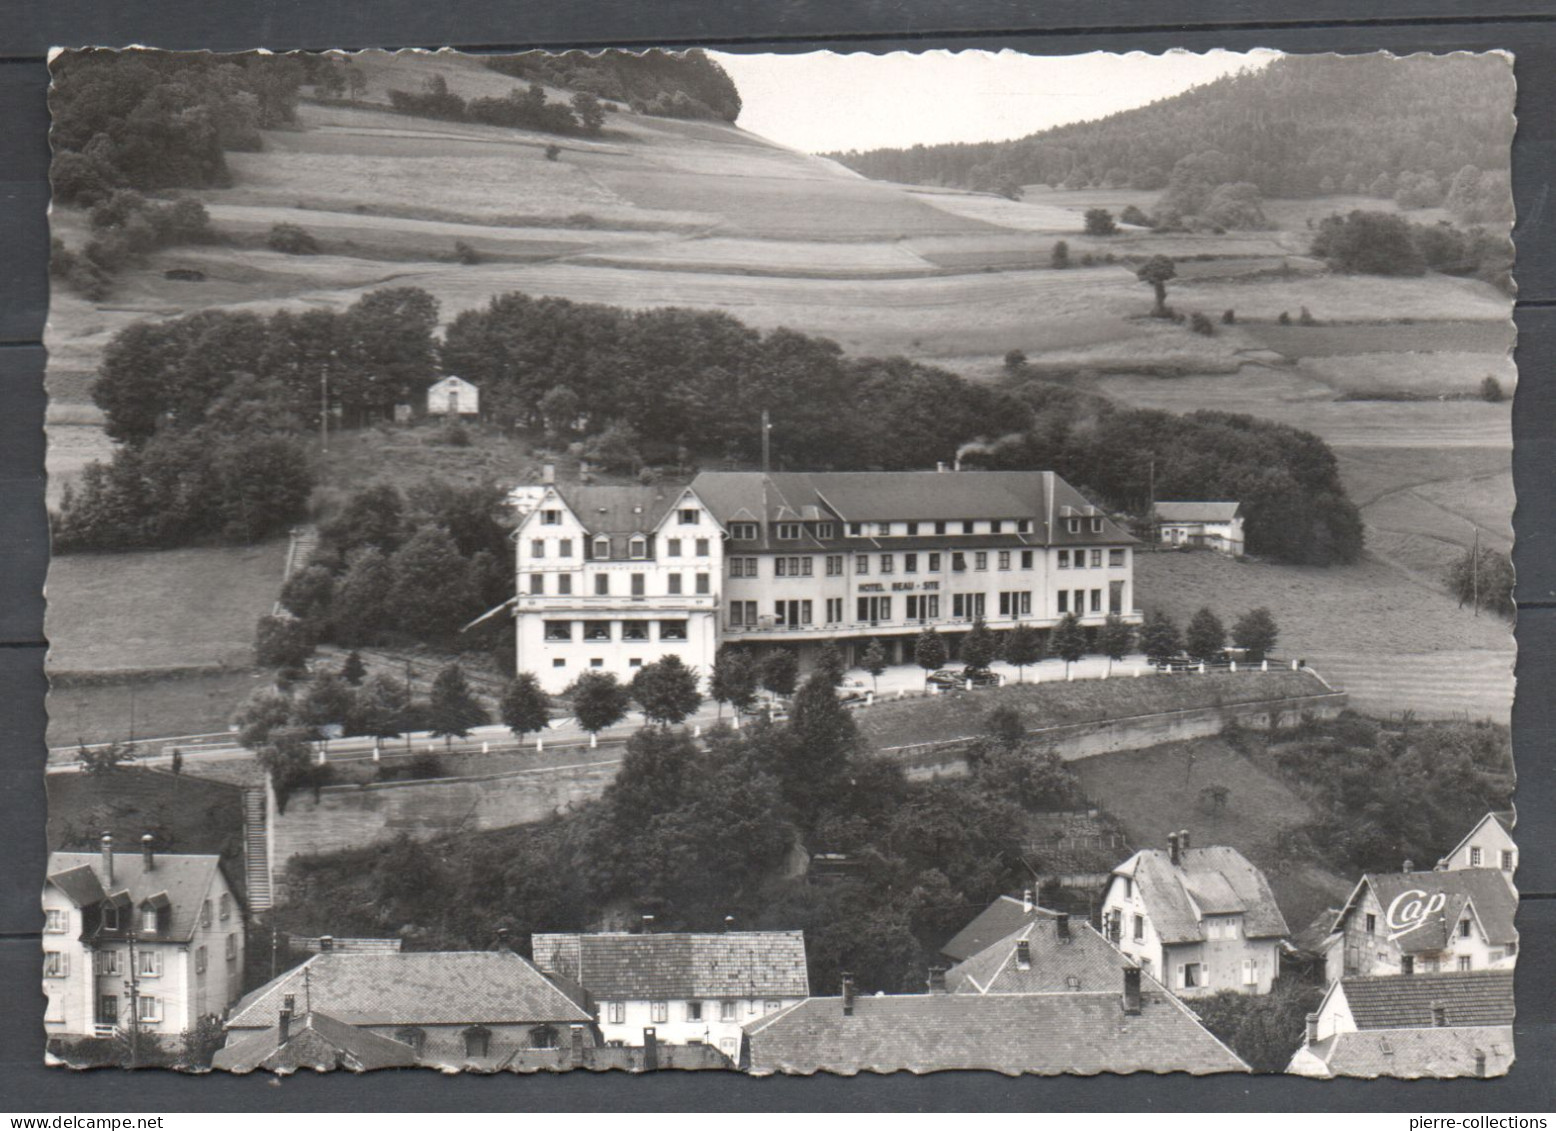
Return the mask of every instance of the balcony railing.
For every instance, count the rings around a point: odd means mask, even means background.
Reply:
[[[967,617],[941,617],[937,618],[909,618],[806,624],[725,624],[726,635],[818,635],[867,634],[896,631],[921,631],[926,628],[954,631],[970,630],[977,618]],[[992,630],[1011,629],[1018,623],[1037,628],[1053,628],[1063,618],[1062,614],[1044,618],[1030,615],[983,617],[984,623]],[[1080,623],[1086,627],[1101,626],[1110,613],[1087,613],[1080,616]],[[1139,624],[1143,619],[1143,614],[1139,609],[1119,614],[1128,624]]]

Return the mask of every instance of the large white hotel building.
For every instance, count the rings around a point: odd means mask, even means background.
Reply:
[[[706,677],[721,644],[794,647],[806,664],[826,641],[836,641],[852,663],[870,639],[881,639],[893,661],[911,662],[914,638],[927,626],[947,633],[950,646],[981,616],[995,630],[1021,622],[1047,629],[1073,611],[1084,625],[1100,625],[1110,612],[1138,624],[1132,575],[1134,539],[1053,472],[925,472],[812,473],[704,472],[686,487],[541,484],[517,489],[517,662],[552,692],[561,691],[583,671],[597,668],[629,680],[639,667],[672,653]]]

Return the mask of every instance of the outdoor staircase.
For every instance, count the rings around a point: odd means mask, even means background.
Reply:
[[[255,912],[269,910],[273,904],[273,897],[267,835],[266,794],[263,788],[250,787],[243,790],[244,818],[244,854],[245,880],[249,909]]]
[[[291,529],[287,556],[284,567],[282,585],[298,571],[305,567],[311,558],[318,544],[318,529],[311,525],[300,525]],[[282,611],[282,604],[277,600],[272,608],[273,615],[280,615]]]

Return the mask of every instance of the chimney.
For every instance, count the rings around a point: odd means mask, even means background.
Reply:
[[[283,996],[283,1009],[289,1013],[295,1013],[295,994],[287,994]]]
[[[1413,860],[1407,858],[1403,861],[1402,870],[1405,873],[1409,873],[1414,870],[1413,865],[1414,864]]]
[[[1056,936],[1060,942],[1067,942],[1071,939],[1070,917],[1068,912],[1060,912],[1056,921]]]
[[[505,927],[499,927],[496,931],[496,949],[500,951],[510,950],[509,941],[509,930]]]
[[[849,972],[842,972],[841,977],[842,1007],[844,1016],[851,1016],[854,1010],[856,995],[853,975]]]
[[[1122,1000],[1124,1013],[1128,1015],[1139,1015],[1142,1007],[1141,988],[1141,970],[1137,967],[1131,966],[1123,969],[1123,996]]]
[[[1486,1054],[1483,1050],[1476,1049],[1474,1055],[1474,1073],[1477,1078],[1484,1078],[1486,1075],[1487,1059]]]
[[[291,1024],[293,1014],[291,1008],[284,1008],[279,1012],[278,1023],[278,1047],[285,1044],[289,1040]]]
[[[1031,889],[1024,889],[1022,893],[1022,908],[1024,913],[1030,913],[1033,909],[1034,905],[1033,898],[1033,893]]]
[[[114,870],[113,839],[110,833],[105,832],[101,839],[101,868],[105,888],[111,888],[115,881]]]
[[[1446,1027],[1447,1024],[1445,1004],[1439,1001],[1431,1003],[1430,1007],[1433,1027]]]
[[[931,994],[947,992],[946,977],[946,967],[932,964],[929,968],[928,977],[928,990]]]
[[[735,925],[735,917],[731,915],[725,915],[723,922],[723,927],[726,932],[734,930]]]
[[[582,1064],[585,1058],[584,1031],[582,1025],[573,1025],[570,1029],[570,1063],[576,1066]]]
[[[652,933],[655,916],[651,914],[645,914],[641,916],[642,933]]]
[[[1167,838],[1168,844],[1168,850],[1170,863],[1174,866],[1178,866],[1181,860],[1180,849],[1179,834],[1175,833],[1169,833]]]
[[[654,1027],[645,1027],[643,1031],[644,1045],[643,1067],[645,1071],[656,1071],[659,1067],[657,1032]]]
[[[324,935],[319,938],[319,951],[324,952],[333,950],[334,941],[333,936]]]
[[[1189,830],[1185,829],[1180,831],[1179,835],[1180,845],[1181,852],[1186,852],[1191,848],[1190,834]]]
[[[957,472],[961,472],[961,462],[958,456],[953,462],[952,467],[953,471]]]
[[[1016,964],[1018,969],[1027,970],[1031,968],[1031,948],[1029,939],[1019,939],[1016,944]]]
[[[155,867],[155,861],[153,848],[154,836],[148,832],[142,836],[141,843],[143,868],[147,872],[153,871]]]
[[[551,463],[545,463],[542,467],[542,483],[545,485],[553,485],[555,482],[555,465]]]
[[[1315,1044],[1319,1039],[1318,1034],[1320,1015],[1315,1012],[1311,1012],[1306,1015],[1306,1043],[1309,1045]]]

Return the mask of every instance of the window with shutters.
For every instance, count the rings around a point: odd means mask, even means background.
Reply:
[[[655,1001],[650,1003],[650,1021],[657,1024],[666,1023],[668,1019],[668,1002],[664,1001]]]
[[[606,1017],[608,1023],[617,1024],[625,1024],[625,1003],[618,1001],[606,1003]]]
[[[45,977],[60,978],[68,977],[68,954],[56,951],[46,951],[44,955],[44,973]]]
[[[65,933],[68,929],[68,916],[66,911],[62,909],[47,909],[45,931],[49,933]]]

